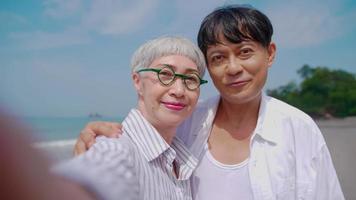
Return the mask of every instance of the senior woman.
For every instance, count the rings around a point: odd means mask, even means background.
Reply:
[[[177,126],[190,115],[196,106],[200,92],[200,85],[207,82],[201,78],[204,74],[206,66],[203,54],[191,41],[180,37],[161,37],[144,43],[134,54],[131,61],[132,69],[132,80],[138,96],[137,107],[131,110],[122,123],[124,135],[119,139],[100,137],[88,152],[56,167],[55,172],[86,187],[93,192],[96,197],[103,199],[150,199],[154,200],[165,199],[192,199],[189,179],[198,162],[179,139],[175,137]]]

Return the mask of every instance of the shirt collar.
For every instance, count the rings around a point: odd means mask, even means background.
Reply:
[[[274,115],[270,110],[268,104],[271,99],[271,98],[266,95],[266,94],[262,92],[258,118],[256,127],[254,133],[255,135],[259,135],[262,138],[270,142],[277,144],[278,140],[276,132],[278,131],[278,128],[275,123],[274,119]]]
[[[176,159],[178,163],[179,169],[179,180],[185,180],[189,179],[196,167],[197,167],[198,161],[188,149],[187,149],[182,141],[176,137],[175,136],[172,142],[172,147],[175,151],[177,156]]]
[[[259,136],[263,139],[276,144],[279,141],[278,136],[279,135],[275,133],[278,131],[278,127],[275,122],[275,118],[274,114],[270,109],[268,105],[268,104],[271,99],[272,98],[268,96],[263,92],[262,91],[257,123],[253,134],[253,137]],[[217,96],[212,98],[205,104],[208,108],[211,114],[209,115],[211,119],[215,118],[216,113],[217,109],[221,96],[219,95]],[[206,123],[213,123],[213,120],[207,120]]]
[[[173,138],[171,146],[167,143],[154,127],[143,117],[139,110],[133,108],[123,122],[123,128],[124,130],[137,146],[148,162],[149,162],[155,159],[166,152],[175,152],[176,159],[180,168],[180,179],[188,179],[197,165],[198,161],[189,151],[184,145],[183,142],[176,137]]]
[[[275,143],[277,143],[278,139],[276,136],[275,131],[276,133],[276,128],[273,113],[267,108],[269,108],[268,104],[271,99],[271,97],[267,96],[263,91],[261,95],[261,100],[259,110],[258,118],[257,122],[253,135],[258,135],[262,138],[268,141]],[[205,106],[208,111],[207,120],[204,122],[210,126],[211,126],[216,115],[216,114],[221,97],[222,96],[218,95],[214,97],[209,99],[205,102],[203,106]]]
[[[157,131],[142,115],[138,109],[132,109],[123,122],[123,128],[125,133],[128,133],[129,136],[138,147],[143,154],[147,161],[150,161],[156,158],[169,148],[169,146],[166,142]]]

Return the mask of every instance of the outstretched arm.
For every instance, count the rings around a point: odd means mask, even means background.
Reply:
[[[87,124],[83,130],[81,131],[74,148],[74,155],[79,155],[87,151],[95,142],[95,138],[100,135],[103,135],[110,138],[119,137],[122,133],[121,128],[122,130],[122,126],[120,123],[110,122],[98,121],[94,121],[96,122],[91,122]]]
[[[90,192],[85,190],[79,185],[75,183],[67,181],[50,173],[50,164],[45,155],[32,146],[32,142],[33,142],[29,136],[31,131],[15,119],[8,115],[3,113],[0,108],[0,131],[1,135],[0,140],[1,151],[0,152],[0,175],[1,179],[0,186],[0,199],[36,199],[40,200],[51,199],[55,200],[58,199],[94,199]]]

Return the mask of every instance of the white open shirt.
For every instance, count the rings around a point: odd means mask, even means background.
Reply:
[[[334,168],[330,154],[323,137],[318,127],[312,119],[306,114],[298,109],[276,99],[263,94],[261,102],[257,124],[250,143],[250,156],[248,165],[250,181],[254,199],[259,200],[285,199],[290,200],[297,199],[342,200],[344,197]],[[196,111],[185,121],[179,128],[178,135],[185,143],[190,150],[197,158],[201,160],[212,126],[220,96],[216,96],[198,104]],[[199,185],[195,185],[192,187],[199,187]]]

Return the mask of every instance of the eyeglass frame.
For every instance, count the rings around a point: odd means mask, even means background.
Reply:
[[[158,80],[161,81],[159,82],[165,86],[168,86],[174,83],[175,82],[177,77],[181,78],[183,81],[185,86],[188,90],[193,91],[201,87],[199,86],[206,83],[208,83],[208,81],[201,78],[198,73],[190,73],[192,74],[196,74],[199,79],[199,84],[196,88],[192,89],[187,86],[186,79],[190,78],[190,77],[184,74],[180,74],[175,72],[172,65],[166,64],[160,64],[165,67],[159,69],[155,68],[145,68],[137,70],[136,73],[138,73],[148,71],[156,72]],[[173,73],[174,76],[172,80],[167,84],[163,83],[159,76],[159,74],[164,68],[169,68]]]

